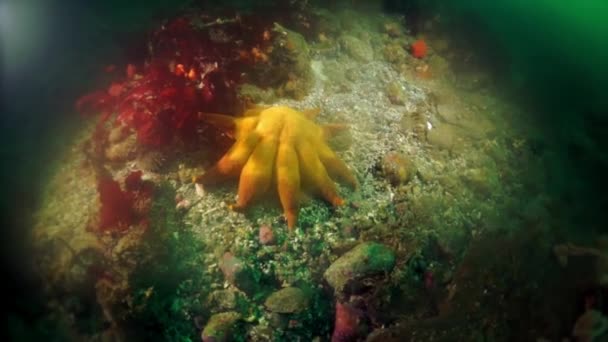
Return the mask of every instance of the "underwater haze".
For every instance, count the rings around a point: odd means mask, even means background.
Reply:
[[[540,340],[605,341],[608,337],[608,181],[608,99],[608,4],[602,1],[526,1],[314,0],[62,1],[8,0],[0,4],[0,59],[3,243],[1,260],[5,291],[3,328],[10,340],[97,341],[406,341]]]

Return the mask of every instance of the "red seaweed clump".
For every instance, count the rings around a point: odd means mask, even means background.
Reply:
[[[123,75],[114,80],[105,90],[95,91],[80,98],[75,104],[79,112],[102,113],[100,125],[113,116],[117,122],[135,131],[140,144],[150,147],[158,147],[172,143],[176,137],[189,142],[195,137],[202,112],[217,112],[231,114],[238,113],[237,88],[246,72],[256,61],[250,57],[251,52],[264,48],[269,44],[267,33],[271,23],[265,24],[238,16],[226,19],[216,18],[204,15],[191,15],[171,20],[152,33],[147,45],[147,55],[144,60],[128,64]],[[110,74],[121,68],[106,68]]]
[[[132,171],[125,179],[124,191],[118,182],[107,175],[100,176],[98,180],[97,188],[100,198],[101,206],[99,220],[99,229],[102,231],[109,231],[113,230],[122,231],[126,230],[129,226],[146,221],[150,203],[153,193],[153,187],[151,183],[144,182],[141,177],[142,171]]]
[[[418,40],[411,44],[411,50],[412,56],[413,56],[420,59],[426,57],[428,51],[428,47],[424,39],[418,39]]]

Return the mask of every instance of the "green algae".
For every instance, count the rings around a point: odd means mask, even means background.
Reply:
[[[209,286],[213,280],[213,275],[203,271],[200,266],[204,263],[203,257],[204,246],[183,223],[182,214],[175,209],[175,192],[168,184],[161,184],[155,193],[150,216],[150,226],[144,237],[144,241],[139,251],[141,258],[130,279],[133,299],[132,310],[128,313],[129,324],[136,331],[138,336],[151,341],[194,341],[198,339],[193,320],[194,316],[207,314],[202,302],[209,290]]]

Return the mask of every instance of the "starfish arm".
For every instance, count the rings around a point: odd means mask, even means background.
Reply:
[[[204,174],[195,178],[195,182],[203,184],[211,184],[209,183],[220,181],[225,178],[236,177],[241,169],[244,167],[258,143],[261,137],[253,131],[251,134],[244,136],[236,141],[234,145],[230,149],[215,165]]]
[[[327,173],[324,166],[319,157],[312,144],[306,140],[302,140],[296,145],[302,176],[306,178],[307,184],[320,194],[325,200],[335,206],[342,205],[343,201],[339,196],[334,183]]]
[[[285,217],[287,221],[288,228],[291,229],[296,225],[299,206],[300,178],[300,168],[298,164],[298,158],[297,153],[293,145],[286,143],[281,143],[278,148],[276,165],[277,183],[278,192],[281,204],[283,208]]]
[[[277,150],[278,140],[273,136],[265,136],[259,142],[243,168],[240,176],[238,194],[238,199],[233,209],[237,210],[244,209],[251,201],[256,194],[260,194],[266,192],[271,183]]]
[[[348,185],[354,189],[357,189],[358,183],[356,179],[343,161],[339,159],[335,153],[325,144],[321,144],[317,150],[322,163],[332,178],[337,180],[343,183]]]
[[[236,119],[236,139],[239,139],[245,137],[255,131],[257,126],[259,122],[259,117],[246,117],[242,118]],[[259,132],[256,134],[260,135]]]

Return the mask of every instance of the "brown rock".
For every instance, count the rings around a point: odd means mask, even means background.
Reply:
[[[381,169],[384,176],[393,186],[403,185],[408,183],[413,178],[417,171],[415,166],[411,160],[401,153],[395,152],[388,152],[383,158],[381,162]]]

